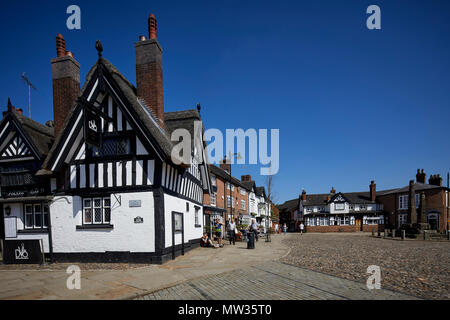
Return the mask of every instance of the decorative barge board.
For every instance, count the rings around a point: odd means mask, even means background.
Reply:
[[[142,99],[137,96],[136,90],[117,70],[110,62],[100,58],[88,74],[85,84],[76,102],[70,111],[39,174],[51,177],[56,187],[54,200],[51,204],[54,260],[63,261],[124,261],[161,263],[188,250],[198,243],[203,231],[203,192],[209,190],[209,176],[200,160],[205,155],[204,142],[200,141],[201,148],[192,147],[190,163],[178,165],[171,153],[173,144],[170,138],[172,130],[194,126],[194,121],[201,121],[199,112],[195,110],[165,113],[166,120],[162,126]]]
[[[54,128],[37,122],[23,115],[21,109],[15,109],[8,99],[7,111],[3,112],[3,118],[0,124],[0,203],[1,219],[0,224],[1,236],[5,241],[30,240],[42,240],[45,253],[51,252],[51,240],[49,234],[49,214],[49,201],[51,200],[50,181],[47,177],[37,177],[35,174],[42,164],[53,142]]]

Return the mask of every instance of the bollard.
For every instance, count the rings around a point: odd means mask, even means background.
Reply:
[[[375,235],[374,229],[372,227],[372,237],[376,236]]]
[[[423,236],[423,240],[426,240],[426,235],[427,231],[425,230],[424,229]]]
[[[450,240],[450,230],[448,230],[447,233],[447,239]]]
[[[380,237],[381,237],[381,232],[379,228],[378,227],[377,236]]]
[[[401,239],[404,240],[405,240],[405,230],[401,230]]]
[[[392,238],[395,238],[396,230],[397,229],[392,229]]]
[[[384,238],[387,238],[388,234],[388,229],[385,229],[384,232]]]

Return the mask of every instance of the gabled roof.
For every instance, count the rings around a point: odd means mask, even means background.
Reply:
[[[266,194],[265,189],[262,185],[261,187],[256,187],[255,189],[255,193],[257,196],[261,196],[265,198],[267,198]]]
[[[8,121],[9,117],[11,119],[24,130],[27,139],[33,144],[31,147],[34,148],[41,158],[45,157],[48,153],[53,144],[54,140],[54,129],[42,124],[23,115],[17,112],[9,111],[4,113],[4,117],[0,123],[0,127],[4,121]]]
[[[253,181],[241,181],[241,182],[244,187],[245,188],[249,191],[255,190],[256,192],[256,185],[255,181],[251,180]]]
[[[211,174],[213,174],[221,178],[226,182],[229,182],[230,180],[230,176],[227,172],[213,164],[209,164],[208,166]],[[231,177],[231,182],[232,184],[246,189],[247,191],[248,189],[243,185],[242,181],[239,180],[234,177]]]
[[[299,207],[299,199],[292,199],[294,200],[289,200],[280,205],[277,206],[280,212],[286,211],[290,211],[289,212],[295,209],[298,209]]]
[[[136,113],[138,121],[142,123],[143,127],[147,135],[151,136],[156,142],[157,154],[164,160],[171,158],[171,152],[173,147],[173,143],[170,139],[170,133],[179,126],[183,128],[193,128],[194,124],[194,120],[201,120],[199,113],[195,110],[190,110],[165,113],[167,124],[167,131],[159,126],[146,106],[137,96],[136,88],[119,72],[113,64],[104,58],[100,58],[87,74],[85,82],[79,96],[86,96],[88,85],[94,76],[98,75],[99,67],[106,78],[106,75],[115,82],[109,84],[119,90],[119,94],[126,99],[125,103]],[[57,147],[61,142],[64,132],[67,128],[75,112],[80,104],[75,103],[68,114],[58,136],[44,163],[43,168],[50,169],[49,164]]]
[[[33,141],[38,150],[41,154],[41,156],[46,156],[49,152],[54,142],[54,129],[42,124],[23,115],[16,113],[14,115]]]

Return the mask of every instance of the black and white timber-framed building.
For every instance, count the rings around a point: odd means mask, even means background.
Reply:
[[[58,261],[121,261],[161,263],[183,253],[198,244],[203,231],[203,193],[211,191],[209,175],[206,165],[206,145],[203,140],[203,128],[200,115],[200,106],[196,109],[171,112],[164,112],[162,74],[162,50],[157,38],[155,16],[149,15],[149,39],[143,36],[135,43],[136,59],[136,88],[109,61],[102,57],[103,46],[97,41],[98,60],[89,72],[80,91],[80,66],[71,52],[66,51],[64,38],[58,33],[57,40],[57,58],[51,60],[52,68],[54,123],[55,139],[53,144],[53,127],[50,143],[46,154],[40,153],[33,163],[37,173],[32,177],[48,183],[43,195],[47,201],[45,205],[50,232],[50,249],[52,259]],[[171,141],[172,132],[179,129],[189,132],[192,140],[189,161],[183,161],[187,156],[172,154],[172,149],[181,140]],[[32,151],[32,145],[26,145],[28,151]],[[9,115],[4,118],[13,119],[14,115]],[[10,139],[14,143],[15,136]]]

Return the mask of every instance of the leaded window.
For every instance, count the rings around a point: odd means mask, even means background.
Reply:
[[[95,198],[83,198],[83,224],[109,224],[111,221],[111,201],[109,197],[100,198],[102,197]]]
[[[126,136],[117,136],[113,137],[103,137],[101,148],[93,147],[92,151],[92,155],[95,157],[116,156],[119,155],[126,155],[130,154],[131,150],[130,138]]]

